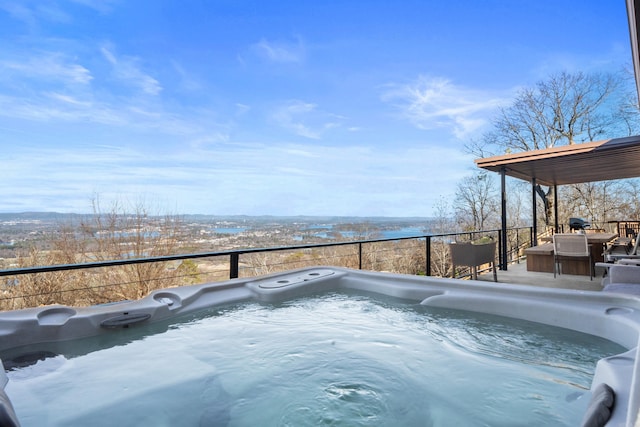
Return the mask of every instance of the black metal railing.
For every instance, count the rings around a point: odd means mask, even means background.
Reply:
[[[424,270],[426,276],[432,276],[433,252],[434,242],[438,242],[441,249],[445,250],[446,244],[454,240],[459,241],[468,241],[487,236],[498,242],[498,265],[502,266],[520,261],[523,254],[524,249],[531,246],[532,226],[507,229],[508,236],[506,240],[508,243],[506,263],[502,258],[502,230],[498,229],[436,234],[429,234],[407,237],[373,239],[337,242],[321,243],[263,248],[250,248],[211,252],[193,253],[137,258],[122,259],[71,264],[63,264],[6,269],[0,270],[0,276],[18,276],[32,274],[113,267],[118,266],[142,264],[177,261],[195,259],[228,257],[229,280],[240,277],[241,257],[254,254],[259,254],[276,252],[312,250],[323,248],[334,248],[348,246],[357,246],[357,264],[359,269],[364,269],[364,252],[363,247],[380,243],[407,241],[424,241],[424,263],[420,270]],[[373,263],[370,269],[375,270]]]
[[[359,269],[362,269],[362,246],[366,244],[412,240],[424,240],[426,257],[425,268],[425,275],[431,276],[431,243],[433,239],[452,237],[461,237],[472,240],[479,235],[485,236],[495,234],[499,245],[498,253],[499,259],[499,265],[502,265],[501,236],[502,230],[497,229],[493,230],[483,230],[467,232],[457,232],[393,238],[386,238],[300,245],[272,247],[268,248],[251,248],[222,251],[182,254],[112,260],[73,264],[64,264],[8,269],[0,270],[0,276],[9,276],[50,272],[139,264],[205,258],[230,256],[229,279],[238,278],[240,256],[244,254],[250,254],[292,250],[297,250],[354,245],[358,246]],[[531,227],[518,227],[506,230],[517,233],[515,242],[508,250],[507,264],[519,261],[519,256],[515,255],[523,248],[529,247],[531,240],[521,245],[518,230],[528,230],[531,237]]]

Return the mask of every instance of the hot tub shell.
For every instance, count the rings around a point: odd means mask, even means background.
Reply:
[[[510,317],[569,329],[607,339],[629,349],[624,353],[601,359],[597,364],[592,384],[592,390],[602,383],[607,384],[615,392],[615,404],[607,426],[635,426],[640,405],[637,350],[640,333],[640,299],[632,296],[602,292],[563,290],[529,286],[369,272],[332,267],[314,267],[254,278],[238,279],[225,282],[172,288],[156,291],[141,300],[81,308],[61,306],[51,306],[0,313],[0,351],[35,344],[70,340],[105,334],[116,334],[123,328],[132,328],[139,324],[162,321],[177,316],[224,304],[247,301],[277,302],[313,293],[340,290],[355,290],[415,301],[425,306],[458,309]],[[8,379],[3,369],[0,373],[0,421],[3,416],[11,418],[10,396],[3,392]]]

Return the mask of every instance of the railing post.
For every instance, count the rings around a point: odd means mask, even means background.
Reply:
[[[230,254],[230,279],[235,279],[239,277],[239,253],[234,253]]]
[[[358,258],[359,260],[359,269],[362,270],[362,243],[360,243],[358,244],[359,254]]]
[[[537,210],[536,187],[536,179],[532,177],[532,222],[533,226],[531,230],[531,247],[537,246],[537,237],[538,233],[537,226]]]
[[[555,233],[559,233],[559,229],[558,210],[558,196],[557,185],[553,185],[554,201],[554,220],[555,228],[554,226]]]
[[[500,270],[507,271],[507,232],[507,209],[506,186],[506,171],[505,167],[502,167],[500,172],[501,178],[501,227],[502,233],[501,237],[502,245],[501,253],[502,255],[502,262],[500,266]]]
[[[425,276],[431,276],[431,236],[426,236],[425,245],[426,257]]]
[[[533,227],[529,227],[530,239],[530,247],[531,247],[535,246],[534,241],[533,235],[534,237]]]
[[[498,230],[498,261],[499,269],[502,270],[503,262],[504,261],[503,256],[503,252],[502,248],[503,242],[502,236],[503,230]],[[506,256],[506,252],[505,250],[505,254]]]

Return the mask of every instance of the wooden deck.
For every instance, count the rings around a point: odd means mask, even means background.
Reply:
[[[537,286],[551,288],[555,288],[596,291],[602,291],[601,283],[603,275],[603,269],[596,268],[595,277],[590,281],[589,276],[562,274],[554,278],[553,273],[527,271],[526,261],[521,261],[520,264],[509,265],[507,271],[498,270],[497,275],[499,283],[506,283]],[[493,274],[489,272],[478,275],[478,280],[493,282]]]

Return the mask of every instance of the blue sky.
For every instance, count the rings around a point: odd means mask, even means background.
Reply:
[[[559,71],[618,71],[631,63],[625,1],[514,0],[454,1],[380,1],[108,0],[0,0],[0,212],[44,211],[90,212],[92,199],[99,198],[102,206],[115,202],[151,204],[163,213],[306,215],[431,216],[437,200],[452,198],[458,181],[474,171],[473,156],[464,153],[464,144],[486,131],[496,108],[510,104],[516,91]]]

